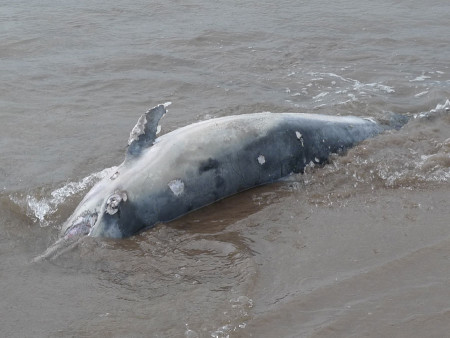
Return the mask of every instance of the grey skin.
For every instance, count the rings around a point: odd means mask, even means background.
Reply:
[[[166,112],[166,105],[159,105],[142,115],[130,136],[126,158],[114,174],[98,182],[85,197],[63,227],[62,235],[65,239],[82,235],[117,238],[130,236],[145,228],[169,221],[226,197],[253,187],[273,182],[292,173],[301,173],[309,162],[324,164],[332,153],[339,153],[370,137],[377,135],[390,127],[383,126],[370,119],[293,113],[259,113],[218,118],[195,123],[156,138],[159,120]]]

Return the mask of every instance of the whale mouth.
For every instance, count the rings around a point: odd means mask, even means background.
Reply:
[[[97,211],[93,213],[87,213],[77,218],[72,225],[72,226],[67,229],[64,235],[64,239],[72,239],[78,237],[84,236],[89,234],[92,228],[97,221],[98,215]]]

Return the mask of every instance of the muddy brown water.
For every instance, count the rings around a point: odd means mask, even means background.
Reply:
[[[450,102],[450,45],[448,16],[450,5],[443,1],[280,1],[148,1],[92,2],[17,1],[0,4],[0,336],[11,337],[446,337],[450,331]],[[304,175],[297,175],[272,185],[255,188],[125,240],[85,239],[74,249],[49,262],[29,263],[55,241],[62,223],[93,184],[112,167],[122,162],[128,134],[141,113],[153,105],[173,101],[163,123],[163,133],[211,117],[267,111],[362,115],[382,120],[391,112],[408,115],[412,120],[399,131],[391,131],[362,143],[343,156],[333,156],[325,167],[309,167]]]

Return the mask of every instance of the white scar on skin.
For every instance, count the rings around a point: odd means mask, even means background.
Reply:
[[[302,134],[300,132],[296,131],[295,133],[297,138],[301,141],[302,147],[304,146],[303,137],[302,139]]]
[[[119,175],[119,172],[117,171],[109,178],[112,180],[116,179]]]
[[[259,155],[257,159],[260,165],[263,165],[266,161],[265,162],[265,157],[263,155]]]
[[[184,182],[179,179],[177,179],[170,181],[168,184],[169,187],[174,194],[176,196],[180,196],[184,191]]]

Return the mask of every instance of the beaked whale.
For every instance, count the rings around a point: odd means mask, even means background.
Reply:
[[[160,104],[141,116],[130,135],[125,160],[112,175],[101,180],[89,191],[61,229],[61,236],[66,239],[86,235],[98,237],[123,238],[160,223],[169,221],[214,202],[247,189],[276,181],[293,173],[301,173],[310,162],[318,164],[324,163],[332,153],[339,153],[370,137],[393,127],[379,124],[372,119],[349,116],[334,116],[294,113],[257,113],[217,118],[195,123],[173,131],[157,138],[160,120],[166,112],[167,104]]]

